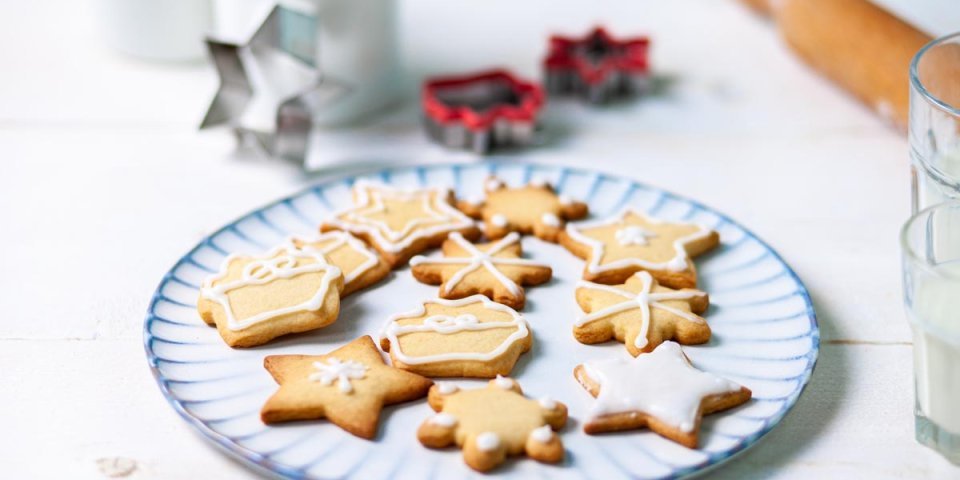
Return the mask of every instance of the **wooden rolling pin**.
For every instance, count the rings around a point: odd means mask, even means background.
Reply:
[[[914,54],[932,38],[867,0],[741,0],[756,11],[771,13],[785,41],[799,56],[820,72],[859,98],[868,106],[900,128],[905,130],[908,121],[909,99],[909,65]]]

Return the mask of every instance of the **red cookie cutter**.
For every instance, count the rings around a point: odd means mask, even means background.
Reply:
[[[505,70],[494,70],[466,76],[446,77],[429,79],[424,83],[422,91],[422,104],[425,128],[429,136],[436,141],[449,147],[469,149],[479,153],[485,153],[497,147],[526,145],[532,142],[539,114],[544,104],[544,92],[540,85],[522,80]]]
[[[573,38],[553,35],[550,40],[549,51],[544,63],[547,91],[552,95],[579,95],[594,103],[600,103],[619,96],[626,96],[645,91],[649,86],[649,62],[648,55],[650,40],[646,37],[639,37],[620,40],[614,39],[603,27],[598,27],[583,38]]]

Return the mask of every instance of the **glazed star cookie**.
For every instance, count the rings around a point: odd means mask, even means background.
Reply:
[[[440,285],[440,297],[450,299],[462,298],[476,294],[484,295],[497,302],[519,310],[525,306],[525,293],[521,285],[538,285],[549,281],[553,270],[547,265],[521,258],[522,251],[519,234],[513,232],[494,242],[473,245],[458,233],[452,233],[442,246],[443,258],[416,256],[410,260],[412,274],[418,281],[433,285]]]
[[[486,180],[484,187],[486,197],[484,201],[478,204],[464,201],[458,203],[459,208],[472,217],[483,220],[486,234],[490,239],[498,239],[514,231],[523,234],[532,234],[546,241],[555,243],[567,220],[575,220],[585,217],[589,211],[587,205],[556,193],[548,183],[536,181],[525,186],[513,188],[507,186],[496,177],[491,177]]]
[[[575,255],[587,261],[583,275],[584,280],[607,284],[621,283],[634,273],[641,270],[649,271],[661,284],[673,288],[696,287],[697,281],[695,267],[691,259],[719,245],[719,235],[711,229],[696,224],[665,222],[628,209],[609,219],[597,222],[569,224],[559,237],[560,243]]]
[[[418,438],[423,445],[431,448],[442,448],[455,444],[462,448],[465,464],[480,472],[489,471],[502,463],[508,455],[514,456],[524,454],[540,462],[557,463],[563,459],[564,451],[563,444],[555,431],[563,427],[567,419],[567,409],[564,404],[546,397],[536,400],[525,398],[517,381],[504,377],[497,377],[484,388],[463,390],[451,385],[444,384],[431,387],[427,400],[437,414],[423,422],[417,432]]]
[[[428,378],[387,366],[370,336],[363,336],[325,355],[273,355],[265,357],[264,366],[279,385],[279,389],[267,400],[261,410],[261,420],[268,424],[297,420],[326,419],[350,433],[369,440],[375,437],[381,409],[385,406],[414,400],[425,396],[432,383]]]
[[[390,354],[392,364],[398,368],[433,377],[472,377],[487,378],[509,374],[521,354],[530,350],[533,337],[524,318],[510,307],[493,302],[481,294],[469,297],[455,300],[437,299],[425,301],[419,309],[391,316],[381,332],[381,348]]]
[[[711,329],[704,319],[698,315],[707,309],[709,302],[707,293],[691,289],[675,290],[661,286],[648,272],[642,271],[634,274],[622,285],[612,286],[583,281],[578,282],[575,299],[586,314],[577,319],[573,330],[575,338],[582,343],[593,344],[605,342],[613,338],[624,343],[630,354],[634,356],[651,351],[666,340],[675,340],[682,344],[701,344],[710,340]]]
[[[689,448],[698,448],[698,433],[702,416],[735,407],[748,401],[752,394],[750,390],[733,382],[699,370],[692,366],[677,343],[668,341],[660,345],[651,353],[632,359],[609,359],[590,361],[575,367],[574,376],[596,400],[584,425],[584,431],[589,434],[649,427],[654,432]]]
[[[390,271],[390,267],[379,255],[350,233],[339,231],[331,231],[320,235],[314,239],[293,238],[291,242],[298,247],[308,246],[321,252],[331,264],[340,268],[344,276],[344,287],[340,297],[345,296],[378,282],[388,275]]]
[[[333,323],[338,318],[340,293],[343,288],[343,276],[340,269],[328,263],[320,251],[308,246],[298,246],[288,241],[262,256],[230,255],[224,261],[219,272],[206,278],[201,287],[198,308],[201,318],[208,324],[216,326],[221,336],[230,347],[247,347],[260,345],[282,335],[317,329]]]
[[[452,205],[454,200],[452,192],[445,188],[410,190],[402,190],[359,180],[354,186],[353,192],[355,206],[338,214],[321,225],[321,231],[325,232],[334,230],[347,231],[355,235],[377,250],[392,268],[403,265],[414,255],[440,245],[451,232],[460,232],[465,238],[476,239],[480,233],[475,223]]]

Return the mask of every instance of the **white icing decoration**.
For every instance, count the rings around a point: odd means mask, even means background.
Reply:
[[[364,273],[377,265],[379,261],[378,256],[361,241],[348,232],[342,231],[333,231],[324,233],[313,239],[293,237],[303,243],[319,243],[334,240],[318,249],[322,254],[327,255],[333,252],[346,244],[355,252],[365,257],[365,261],[349,272],[344,272],[344,282],[348,284]]]
[[[443,286],[443,292],[449,294],[467,275],[481,267],[485,268],[490,274],[514,296],[519,296],[522,292],[519,286],[498,269],[497,265],[527,266],[534,267],[548,267],[546,265],[526,259],[497,257],[495,255],[510,246],[519,242],[521,236],[514,231],[491,245],[486,251],[482,251],[472,244],[465,240],[459,232],[454,232],[448,237],[469,255],[465,257],[452,257],[434,258],[422,256],[416,256],[410,260],[410,266],[425,264],[456,265],[465,265],[462,269],[455,272]]]
[[[561,223],[560,219],[555,214],[547,212],[542,215],[541,220],[545,225],[552,227],[560,227]]]
[[[558,201],[559,201],[561,205],[566,206],[572,205],[574,202],[573,198],[567,195],[563,194],[558,196]]]
[[[579,327],[614,314],[634,309],[640,309],[642,314],[641,329],[634,341],[634,345],[638,348],[644,348],[648,342],[647,336],[650,323],[650,309],[655,308],[663,310],[697,323],[704,323],[703,319],[699,316],[670,307],[659,302],[663,300],[684,300],[707,295],[703,292],[694,290],[651,293],[652,277],[648,272],[642,271],[634,274],[634,276],[640,278],[643,284],[640,292],[636,293],[611,286],[584,281],[578,282],[577,287],[599,290],[618,295],[624,297],[624,301],[583,316],[576,321],[575,325]]]
[[[437,382],[438,392],[442,395],[449,395],[455,393],[459,391],[459,387],[451,383],[446,382],[440,383],[442,382]]]
[[[326,223],[337,228],[357,234],[366,234],[382,249],[391,252],[399,252],[409,247],[418,240],[439,234],[473,226],[474,222],[462,213],[451,206],[446,200],[450,190],[442,188],[406,191],[375,184],[360,180],[354,187],[357,198],[355,207],[342,211]],[[411,219],[398,231],[393,229],[384,221],[370,219],[364,215],[384,211],[383,198],[408,202],[421,201],[425,216]]]
[[[680,345],[669,340],[658,346],[653,352],[628,359],[621,358],[589,361],[584,364],[584,373],[601,387],[590,415],[594,418],[605,415],[632,412],[644,413],[685,432],[693,432],[702,399],[707,396],[740,391],[741,387],[733,382],[694,368],[684,356]]]
[[[219,272],[206,278],[201,288],[201,296],[219,303],[223,308],[227,321],[228,330],[237,331],[282,315],[303,311],[315,311],[320,309],[332,282],[342,274],[340,269],[327,263],[321,252],[309,246],[299,248],[288,238],[284,243],[274,248],[264,255],[251,257],[251,261],[244,266],[241,278],[227,283],[214,285],[226,277],[231,263],[245,255],[231,254],[224,259]],[[303,274],[323,272],[320,285],[313,296],[302,303],[262,312],[243,319],[237,319],[230,302],[228,294],[232,290],[248,286],[263,285],[282,278],[287,279]],[[309,260],[313,262],[296,267],[298,260]],[[284,255],[276,256],[285,251]]]
[[[626,208],[618,214],[608,219],[596,222],[583,222],[567,225],[566,232],[575,241],[588,245],[592,250],[590,258],[586,266],[588,272],[595,274],[634,266],[650,270],[682,271],[687,269],[688,255],[685,248],[685,244],[702,239],[710,235],[711,230],[704,226],[693,224],[686,224],[696,226],[701,230],[674,240],[673,245],[676,254],[670,261],[658,263],[638,258],[624,258],[606,264],[600,265],[605,250],[603,242],[585,235],[580,230],[589,229],[617,224],[621,224],[628,213],[644,218],[648,223],[657,224],[662,224],[666,222]]]
[[[536,442],[543,444],[547,444],[553,439],[554,433],[549,425],[544,425],[535,429],[530,432],[529,437]]]
[[[649,245],[649,240],[647,239],[657,237],[656,233],[639,226],[633,225],[625,226],[615,232],[615,238],[622,246],[637,245]]]
[[[500,445],[500,440],[497,434],[492,432],[483,432],[476,437],[476,445],[479,450],[489,452],[497,449]]]
[[[317,371],[309,375],[309,380],[319,382],[325,386],[330,386],[336,379],[340,393],[349,394],[353,392],[353,387],[350,381],[352,379],[360,379],[364,378],[369,367],[360,362],[353,360],[342,361],[334,357],[328,357],[321,361],[312,362]]]
[[[452,415],[448,413],[439,413],[429,419],[428,423],[448,428],[454,427],[458,422],[457,418]]]
[[[427,311],[423,304],[416,310],[391,316],[381,333],[381,337],[390,341],[392,355],[401,362],[410,365],[414,365],[459,360],[490,361],[502,354],[515,342],[527,336],[529,332],[526,322],[521,315],[508,306],[493,302],[483,295],[475,295],[461,299],[453,300],[435,299],[424,302],[453,307],[467,306],[476,303],[482,303],[484,308],[510,314],[511,321],[475,322],[456,322],[455,318],[448,315],[433,315],[423,320],[422,324],[406,325],[399,325],[397,320],[422,317]],[[488,353],[472,352],[453,352],[431,355],[412,357],[404,353],[398,338],[403,335],[418,332],[434,332],[444,334],[451,334],[463,331],[477,331],[512,327],[517,329],[496,348]]]
[[[541,397],[538,401],[541,407],[547,410],[553,410],[557,407],[557,403],[552,399],[548,397]]]
[[[497,178],[493,177],[487,179],[484,184],[485,190],[490,191],[494,191],[499,189],[504,186],[503,182]]]
[[[498,213],[491,216],[490,221],[492,225],[502,228],[508,226],[508,219],[504,214]]]
[[[494,381],[497,387],[505,390],[509,390],[514,386],[514,381],[511,379],[498,374]]]

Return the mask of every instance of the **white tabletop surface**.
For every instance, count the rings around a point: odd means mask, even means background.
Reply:
[[[653,36],[655,69],[675,79],[672,94],[613,109],[593,110],[572,104],[552,106],[546,123],[554,139],[524,158],[586,166],[622,174],[696,198],[742,222],[771,244],[792,265],[811,291],[822,329],[820,359],[809,386],[792,412],[759,444],[714,473],[721,478],[958,478],[960,470],[914,441],[910,332],[902,314],[897,232],[908,213],[909,181],[905,139],[839,90],[818,77],[786,50],[772,28],[733,1],[593,2],[588,14],[584,3],[500,0],[483,2],[407,1],[402,3],[403,54],[412,76],[504,64],[535,76],[547,31],[580,33],[601,20],[617,32],[650,32]],[[204,64],[178,65],[148,63],[118,55],[100,44],[88,2],[3,2],[0,12],[0,158],[0,352],[1,470],[4,478],[190,478],[237,478],[253,474],[204,442],[167,406],[147,368],[141,343],[143,314],[154,288],[168,267],[207,233],[244,212],[317,180],[322,174],[307,175],[290,165],[234,150],[231,136],[224,132],[197,133],[196,126],[217,83],[213,70]],[[465,158],[420,141],[413,157],[427,161]]]

